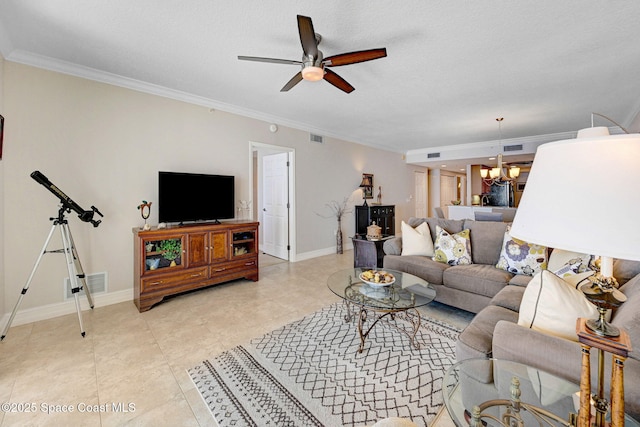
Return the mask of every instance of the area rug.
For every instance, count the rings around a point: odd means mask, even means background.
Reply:
[[[345,323],[346,308],[339,302],[253,340],[247,345],[239,346],[209,359],[187,371],[220,427],[235,426],[370,426],[379,420],[389,417],[407,417],[419,426],[426,426],[434,417],[443,404],[441,389],[444,373],[455,362],[455,341],[460,331],[453,326],[422,316],[417,336],[421,349],[415,349],[404,334],[398,333],[393,322],[407,322],[397,317],[377,324],[367,338],[363,352],[358,354],[359,338],[355,321]]]

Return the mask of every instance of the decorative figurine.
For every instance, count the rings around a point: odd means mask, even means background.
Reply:
[[[136,208],[140,211],[141,215],[145,222],[143,227],[141,228],[144,230],[148,230],[152,227],[146,222],[150,215],[150,210],[152,202],[148,202],[144,199],[141,204]]]
[[[380,185],[378,189],[379,191],[377,197],[377,204],[381,204],[381,200],[382,196],[381,191],[381,187]]]

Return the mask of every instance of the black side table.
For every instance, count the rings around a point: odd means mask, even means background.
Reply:
[[[383,268],[383,260],[384,256],[383,245],[385,241],[394,236],[388,236],[384,237],[379,240],[369,240],[365,237],[361,235],[357,235],[352,238],[354,250],[354,267],[377,268]]]

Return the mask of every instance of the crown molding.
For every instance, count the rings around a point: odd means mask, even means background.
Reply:
[[[530,136],[498,140],[482,141],[470,143],[452,145],[411,150],[407,152],[407,156],[419,156],[437,152],[443,153],[456,152],[468,150],[487,149],[498,150],[505,146],[521,144],[525,146],[533,144],[534,145],[558,140],[575,138],[577,134],[577,130],[568,132]]]
[[[134,79],[61,60],[21,50],[12,50],[8,43],[5,49],[0,45],[0,52],[11,52],[3,56],[7,60],[13,62],[60,73],[116,86],[140,92],[163,97],[230,113],[270,123],[274,123],[291,128],[372,147],[388,151],[399,152],[392,147],[351,140],[350,137],[319,128],[308,123],[295,121],[282,117],[218,101],[197,95]],[[2,27],[0,27],[0,40],[3,40],[2,33]]]

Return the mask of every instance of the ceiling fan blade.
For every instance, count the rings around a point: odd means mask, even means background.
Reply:
[[[298,15],[297,18],[300,38],[303,50],[305,56],[310,56],[316,59],[318,55],[317,41],[311,18],[309,17]]]
[[[280,91],[284,92],[288,91],[296,85],[301,81],[303,80],[302,74],[303,73],[299,72],[287,83],[286,83]]]
[[[244,56],[238,56],[239,61],[240,60],[271,63],[285,64],[302,65],[301,61],[281,59],[269,58],[260,57]]]
[[[345,53],[327,57],[322,62],[327,66],[339,66],[352,64],[382,58],[387,56],[386,48],[377,48],[379,49],[374,49]]]
[[[347,93],[351,93],[355,88],[348,83],[348,82],[331,70],[325,69],[324,79],[331,84],[341,90]]]

